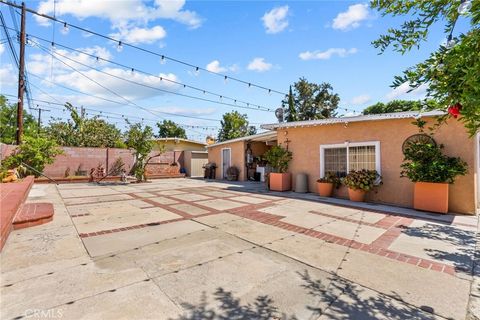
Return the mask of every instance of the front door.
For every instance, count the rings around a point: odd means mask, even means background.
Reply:
[[[227,173],[227,169],[231,166],[231,149],[227,148],[229,149],[222,149],[222,177],[224,180],[227,176],[226,171]]]

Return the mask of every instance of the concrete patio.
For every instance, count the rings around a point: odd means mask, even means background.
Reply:
[[[434,215],[385,206],[348,207],[348,202],[320,198],[316,195],[266,192],[261,184],[211,182],[187,179],[171,179],[142,184],[118,185],[71,184],[59,185],[33,185],[28,202],[54,202],[55,220],[44,225],[12,232],[1,254],[1,319],[297,319],[477,319],[480,309],[479,266],[475,264],[477,217]]]

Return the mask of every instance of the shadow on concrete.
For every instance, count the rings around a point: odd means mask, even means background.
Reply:
[[[321,280],[314,280],[307,270],[297,273],[302,281],[301,287],[305,289],[309,295],[313,296],[318,303],[314,305],[305,305],[305,309],[311,311],[311,316],[307,319],[316,319],[324,315],[327,319],[352,319],[361,320],[382,318],[394,320],[413,319],[434,319],[434,309],[428,306],[417,308],[398,301],[403,300],[398,296],[387,296],[371,290],[367,292],[364,288],[338,277],[332,276],[328,285],[324,285]],[[231,291],[227,291],[220,286],[209,299],[204,291],[198,304],[183,303],[181,306],[185,309],[185,314],[175,320],[264,320],[271,319],[294,320],[299,319],[294,315],[283,314],[268,295],[257,296],[252,303],[242,303],[240,299],[235,297]],[[216,303],[209,303],[212,299]],[[285,288],[286,293],[289,288]]]
[[[401,232],[406,235],[414,237],[433,240],[442,242],[450,248],[454,247],[456,252],[452,252],[436,249],[427,248],[423,250],[435,260],[452,263],[457,272],[461,272],[469,274],[473,274],[473,270],[475,254],[475,246],[476,240],[474,231],[470,231],[443,225],[425,224],[424,226],[418,227],[407,227]]]

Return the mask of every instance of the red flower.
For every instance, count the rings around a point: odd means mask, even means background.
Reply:
[[[455,103],[457,104],[448,107],[448,113],[455,118],[457,118],[460,114],[461,108],[462,110],[462,105],[459,103]]]

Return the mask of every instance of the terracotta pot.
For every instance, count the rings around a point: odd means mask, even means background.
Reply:
[[[365,198],[366,192],[366,191],[359,189],[354,189],[348,188],[349,199],[352,201],[357,202],[363,202]]]
[[[275,191],[286,191],[291,190],[291,173],[271,173],[270,172],[269,177],[270,190]]]
[[[448,213],[448,198],[449,184],[447,183],[416,182],[414,188],[414,209],[442,213]]]
[[[317,187],[319,195],[323,197],[329,197],[332,195],[333,189],[333,183],[323,182],[317,182]]]

